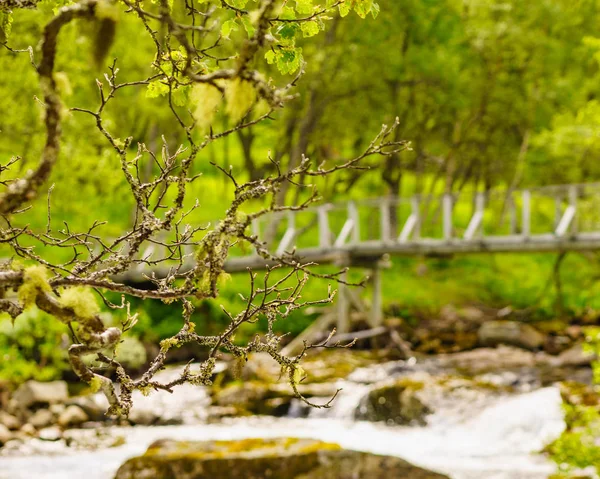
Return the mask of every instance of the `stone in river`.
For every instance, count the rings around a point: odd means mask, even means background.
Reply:
[[[280,438],[276,439],[247,439],[235,441],[183,441],[161,440],[152,444],[144,455],[130,459],[119,468],[114,479],[148,479],[152,478],[171,479],[345,479],[448,479],[448,477],[413,465],[397,457],[378,455],[342,449],[339,445],[309,439]]]

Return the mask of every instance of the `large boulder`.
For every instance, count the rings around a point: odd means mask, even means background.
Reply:
[[[510,345],[529,350],[537,350],[545,343],[545,336],[530,325],[515,321],[487,321],[479,328],[478,335],[478,339],[481,346],[495,346],[501,344]]]
[[[119,468],[115,479],[175,478],[180,479],[262,479],[266,478],[289,479],[385,479],[392,478],[415,479],[448,479],[446,476],[417,467],[399,458],[345,450],[336,445],[308,439],[283,438],[279,439],[250,439],[234,441],[181,442],[168,440],[156,441],[143,456],[130,459]]]
[[[12,397],[11,401],[17,409],[25,409],[42,406],[46,407],[51,404],[65,402],[68,398],[68,394],[67,383],[63,381],[41,382],[30,380],[21,385],[15,392]]]
[[[374,387],[361,401],[355,412],[355,418],[360,420],[377,421],[383,421],[389,424],[403,425],[408,424],[425,424],[425,417],[432,411],[420,400],[418,391],[424,387],[422,383],[413,381],[403,378]]]

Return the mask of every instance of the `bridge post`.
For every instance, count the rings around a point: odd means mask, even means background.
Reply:
[[[349,201],[347,205],[347,214],[348,218],[353,222],[352,237],[352,243],[356,244],[360,242],[360,229],[359,214],[358,209],[354,201]]]
[[[447,193],[443,195],[443,236],[445,240],[450,240],[452,237],[452,219],[453,199],[451,194]]]
[[[522,225],[521,232],[522,236],[526,238],[530,236],[530,212],[531,214],[530,208],[531,194],[529,190],[523,190],[522,195]]]
[[[411,206],[412,214],[415,215],[416,220],[413,232],[413,239],[418,239],[421,234],[421,224],[420,203],[420,199],[419,195],[414,195],[411,199]]]
[[[576,234],[578,230],[578,225],[577,204],[578,196],[577,185],[570,185],[568,193],[569,200],[569,204],[574,210],[574,216],[572,221],[571,230],[573,234]]]
[[[553,225],[554,230],[556,230],[560,223],[563,214],[562,213],[562,198],[557,194],[554,199],[555,201],[555,212],[554,227]]]
[[[328,219],[328,205],[321,205],[317,210],[318,217],[319,239],[319,247],[326,248],[331,246],[331,236]]]
[[[292,244],[295,238],[296,234],[295,216],[295,212],[291,210],[287,212],[287,228],[281,241],[276,251],[276,255],[282,255]]]

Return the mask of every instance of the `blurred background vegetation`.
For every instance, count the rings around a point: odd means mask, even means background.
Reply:
[[[220,218],[232,196],[231,184],[209,162],[229,167],[241,178],[254,179],[269,173],[273,167],[268,155],[287,168],[297,164],[304,152],[315,164],[340,162],[362,151],[383,124],[399,118],[398,139],[410,140],[412,149],[370,165],[369,171],[344,171],[335,179],[318,185],[325,201],[383,196],[485,191],[563,183],[600,181],[599,88],[600,39],[598,29],[599,0],[541,0],[533,3],[508,0],[380,0],[381,15],[363,20],[352,14],[343,21],[333,17],[326,32],[301,44],[307,67],[295,100],[273,118],[203,151],[195,169],[204,176],[188,197],[201,203],[192,220],[200,224]],[[524,311],[524,318],[533,321],[558,316],[571,321],[594,321],[600,308],[597,254],[570,253],[560,264],[560,289],[553,279],[557,254],[524,254],[396,259],[384,275],[384,300],[388,314],[412,321],[435,316],[443,306],[476,304]],[[88,116],[66,111],[62,159],[53,174],[52,216],[66,220],[72,230],[87,230],[95,220],[107,221],[102,233],[117,236],[133,215],[134,205],[112,153]],[[37,159],[44,139],[37,79],[27,56],[2,51],[0,58],[1,162],[16,154],[24,157],[23,169]],[[64,352],[55,345],[68,342],[68,331],[34,310],[17,320],[13,329],[9,319],[0,319],[0,378],[17,383],[31,377],[46,379],[62,375],[67,368]],[[107,112],[105,126],[112,131],[122,131],[156,150],[163,135],[172,148],[186,139],[155,89],[142,90],[125,89]],[[96,78],[102,81],[107,66],[95,67],[89,48],[94,32],[91,24],[70,24],[62,34],[56,71],[67,107],[94,108],[98,103]],[[134,19],[121,14],[116,39],[109,56],[116,59],[121,82],[152,74],[149,68],[155,49]],[[131,305],[140,312],[140,322],[132,334],[144,342],[153,342],[179,331],[180,311],[172,306],[152,301]],[[211,332],[226,324],[219,304],[234,311],[240,307],[238,296],[247,286],[247,277],[240,274],[223,283],[218,300],[198,304],[194,317],[198,330]],[[35,11],[16,11],[12,34],[14,47],[34,44],[57,2],[43,0]],[[304,329],[317,315],[298,313],[279,328],[294,334]],[[46,228],[46,209],[40,207],[18,220],[35,229]],[[307,286],[306,299],[325,295],[327,285],[316,280]],[[182,87],[176,97],[177,108],[189,108],[191,92]],[[278,201],[290,204],[301,201],[303,192],[283,191]],[[247,34],[239,24],[228,35],[242,37]],[[258,323],[241,334],[248,336],[264,325]],[[226,124],[228,117],[219,114],[215,122]],[[352,271],[355,280],[365,272]],[[272,77],[281,75],[273,65]],[[148,177],[154,165],[147,163]]]

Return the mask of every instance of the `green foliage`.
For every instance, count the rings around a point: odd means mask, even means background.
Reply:
[[[12,384],[17,385],[29,379],[45,381],[56,379],[60,377],[62,373],[70,368],[67,355],[66,348],[56,346],[69,344],[69,339],[67,327],[50,316],[40,311],[36,308],[30,308],[16,319],[13,325],[8,317],[4,315],[0,318],[0,379],[6,380]]]
[[[597,443],[600,436],[600,407],[598,399],[599,392],[596,388],[593,392],[597,403],[590,405],[584,400],[580,400],[575,403],[564,403],[564,409],[567,428],[559,438],[549,445],[547,449],[553,460],[557,463],[560,473],[570,473],[575,470],[591,467],[596,469],[596,473],[600,475],[600,444]],[[594,354],[596,358],[600,357],[600,328],[594,327],[586,329],[586,342],[583,349],[587,352]],[[600,361],[596,360],[592,364],[595,384],[600,384]]]

